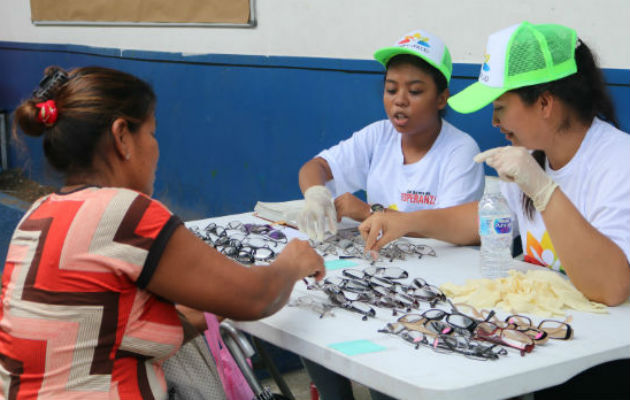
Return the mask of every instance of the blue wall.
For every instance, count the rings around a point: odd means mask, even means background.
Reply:
[[[0,109],[13,110],[22,99],[30,94],[46,66],[53,64],[68,68],[90,65],[100,65],[124,70],[145,79],[153,85],[158,97],[156,112],[161,153],[154,195],[183,218],[189,219],[243,212],[253,209],[256,201],[283,201],[301,197],[296,177],[300,166],[319,151],[334,144],[369,123],[386,117],[382,105],[383,69],[376,61],[309,58],[222,55],[185,56],[181,54],[107,49],[76,46],[0,42]],[[463,116],[450,110],[445,117],[455,125],[471,134],[483,149],[507,143],[499,132],[490,126],[491,106],[477,113]],[[44,165],[40,139],[25,138],[26,152],[12,146],[10,166],[26,168],[31,177],[43,183],[60,184],[61,178]],[[630,70],[605,70],[605,76],[617,106],[623,130],[628,131],[630,126]],[[450,91],[456,93],[476,79],[479,66],[456,63]]]

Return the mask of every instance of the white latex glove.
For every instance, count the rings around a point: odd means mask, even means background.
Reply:
[[[325,232],[328,230],[333,234],[337,234],[336,212],[331,193],[325,186],[317,185],[309,188],[304,192],[305,204],[303,209],[298,218],[298,225],[301,231],[307,233],[312,240],[323,241]]]
[[[545,209],[557,185],[544,171],[531,155],[528,150],[523,147],[513,146],[505,146],[491,149],[474,156],[474,161],[479,162],[485,162],[490,166],[496,169],[500,179],[518,184],[522,191],[531,198],[536,209],[541,212]]]

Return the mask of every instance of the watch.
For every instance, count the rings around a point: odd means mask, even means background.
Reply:
[[[376,203],[375,203],[370,206],[370,213],[373,214],[376,212],[384,212],[385,210],[384,206],[380,204]]]

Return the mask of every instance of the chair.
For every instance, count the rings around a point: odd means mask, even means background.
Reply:
[[[222,339],[238,366],[253,392],[256,400],[295,400],[288,386],[275,366],[271,358],[264,348],[259,340],[253,337],[252,338],[256,351],[243,333],[235,328],[229,321],[225,320],[220,323],[219,329]],[[264,365],[282,392],[282,395],[272,393],[269,387],[263,387],[255,375],[253,370],[247,360],[256,354],[257,352]]]

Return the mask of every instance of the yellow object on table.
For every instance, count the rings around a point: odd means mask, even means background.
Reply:
[[[567,280],[554,271],[539,269],[537,270],[529,270],[524,273],[514,270],[508,271],[508,277],[495,279],[481,279],[469,280],[463,285],[456,285],[452,283],[445,283],[439,287],[454,303],[466,303],[478,309],[489,309],[500,308],[506,312],[513,313],[533,314],[545,317],[552,316],[563,316],[568,309],[596,313],[608,313],[607,308],[604,304],[590,301]]]

